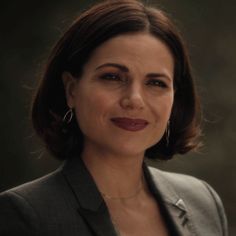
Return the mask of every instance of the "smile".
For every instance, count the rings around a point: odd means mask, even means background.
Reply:
[[[113,118],[110,120],[114,123],[113,124],[122,129],[130,131],[138,131],[142,130],[148,125],[148,121],[141,119],[135,119],[120,117],[116,117],[118,118]]]

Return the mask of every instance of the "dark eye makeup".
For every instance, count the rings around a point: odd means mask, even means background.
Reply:
[[[166,83],[163,81],[159,79],[151,79],[147,81],[146,84],[151,86],[155,86],[159,87],[166,88],[168,87]]]
[[[112,81],[121,81],[122,79],[120,75],[116,73],[105,73],[99,76],[99,78],[103,80]]]
[[[98,76],[98,78],[104,81],[113,82],[126,82],[127,80],[127,78],[123,75],[119,73],[113,72],[107,72]],[[144,83],[147,85],[152,87],[167,88],[168,86],[166,82],[161,79],[154,78],[150,78]]]

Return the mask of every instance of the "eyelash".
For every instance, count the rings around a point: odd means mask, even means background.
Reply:
[[[161,80],[153,79],[149,80],[146,84],[148,85],[152,85],[164,88],[167,88],[168,87],[166,83]]]
[[[119,75],[120,74],[114,73],[106,73],[102,75],[99,78],[103,80],[109,81],[120,82],[118,81],[122,82],[124,82],[127,80],[124,77]],[[148,85],[156,87],[166,88],[168,87],[166,83],[161,80],[155,79],[151,79],[146,82],[146,85]]]
[[[120,75],[115,73],[107,73],[102,75],[98,78],[109,81],[122,81],[122,79]]]

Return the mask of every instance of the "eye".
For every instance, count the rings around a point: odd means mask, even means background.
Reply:
[[[148,83],[145,84],[152,86],[160,87],[163,88],[167,88],[168,87],[166,83],[164,81],[156,79],[152,79],[146,82]]]
[[[122,81],[123,80],[121,76],[119,74],[115,73],[104,73],[106,74],[102,74],[99,78],[103,80],[112,81]]]

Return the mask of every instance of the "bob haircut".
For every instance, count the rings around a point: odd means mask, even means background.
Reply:
[[[94,50],[107,40],[122,34],[145,32],[163,41],[171,51],[175,61],[174,74],[174,85],[175,91],[173,108],[171,113],[169,129],[170,129],[169,141],[167,146],[166,133],[158,143],[146,150],[145,156],[154,159],[171,159],[175,153],[183,154],[198,147],[199,143],[201,115],[199,102],[191,72],[190,64],[187,52],[182,39],[173,23],[162,10],[144,5],[143,3],[137,0],[112,0],[99,2],[85,11],[77,18],[56,44],[52,50],[45,68],[44,73],[34,96],[32,103],[32,118],[33,126],[36,132],[46,145],[46,149],[58,159],[67,159],[73,156],[79,156],[83,149],[83,135],[74,117],[69,124],[63,123],[63,118],[68,109],[62,77],[62,72],[67,71],[74,75],[78,80],[83,72],[83,67],[90,57]]]

